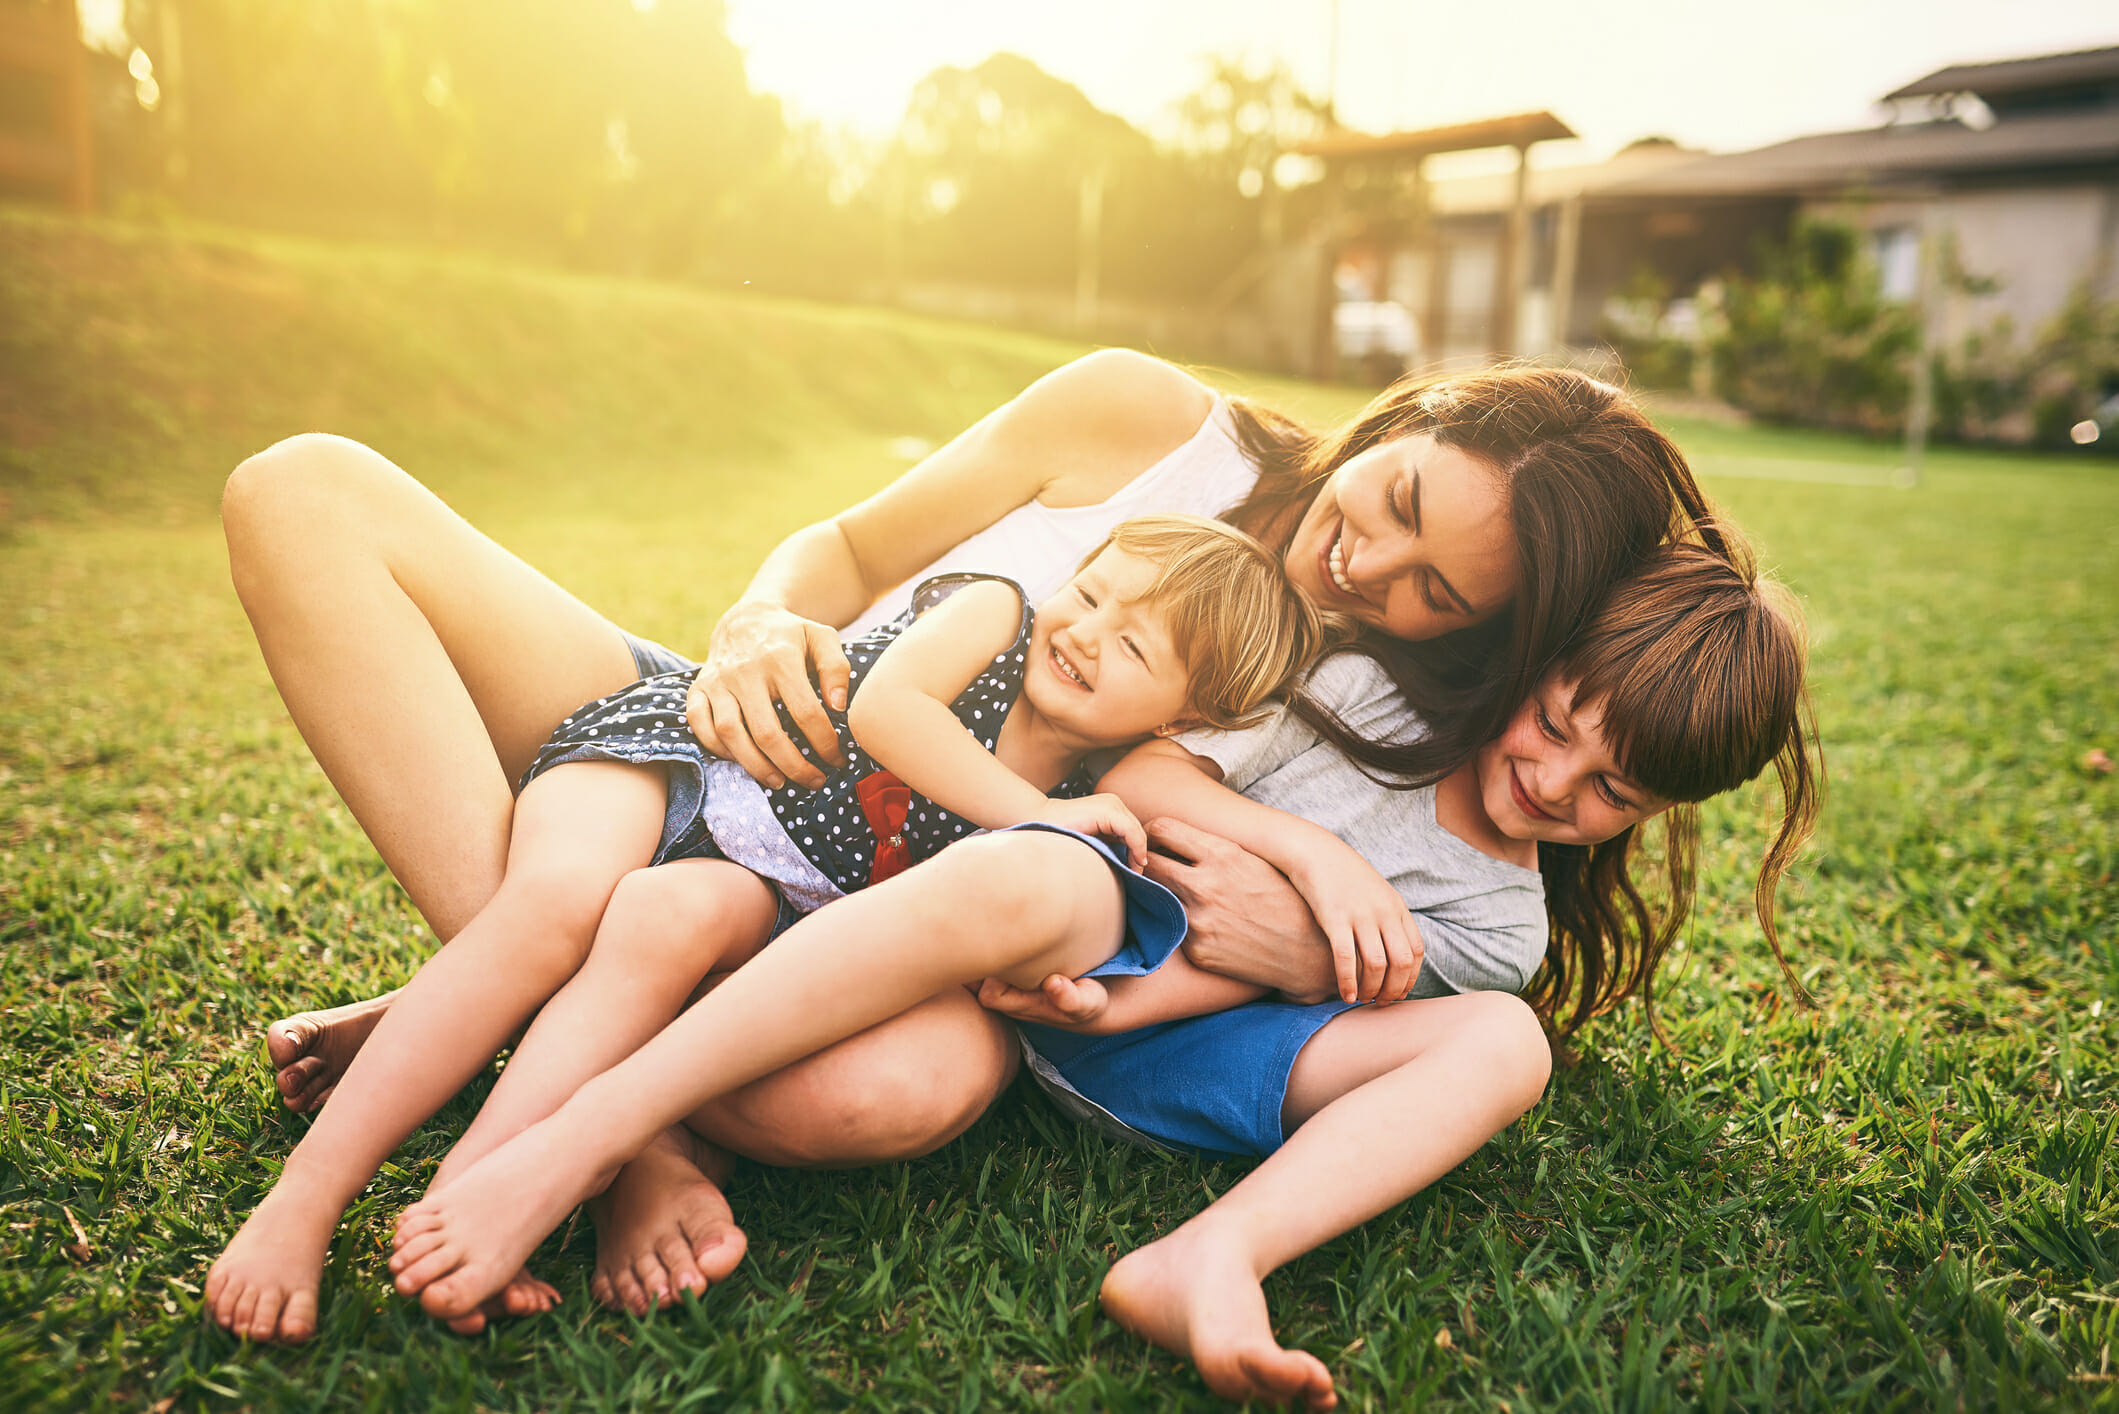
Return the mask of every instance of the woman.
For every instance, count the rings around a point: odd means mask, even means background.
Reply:
[[[1393,389],[1341,432],[1313,442],[1277,420],[1228,404],[1173,366],[1115,350],[1058,369],[867,502],[784,541],[717,628],[691,707],[696,731],[769,785],[815,777],[778,725],[776,700],[827,756],[833,740],[809,678],[835,696],[846,680],[835,631],[924,568],[1004,568],[1038,594],[1029,565],[1060,567],[1120,517],[1148,509],[1222,513],[1284,551],[1291,576],[1319,605],[1358,617],[1435,730],[1401,765],[1423,773],[1448,769],[1495,732],[1598,593],[1704,503],[1676,450],[1614,391],[1578,375],[1525,369]],[[237,469],[224,504],[233,575],[275,679],[307,743],[440,939],[447,939],[490,898],[501,876],[513,779],[564,714],[669,660],[620,631],[484,538],[378,455],[334,438],[302,438],[272,449]],[[1012,1032],[956,991],[733,1095],[693,1121],[711,1142],[768,1162],[841,1166],[923,1153],[961,1132],[1008,1083],[1016,1062]],[[1290,1081],[1296,1121],[1388,1069],[1423,1065],[1451,1076],[1423,1183],[1452,1166],[1536,1099],[1549,1063],[1536,1021],[1519,1000],[1489,995],[1445,998],[1325,1028]],[[636,1306],[727,1273],[743,1242],[693,1139],[675,1133],[625,1171],[599,1205],[599,1296]],[[1161,832],[1180,859],[1155,866],[1193,911],[1195,955],[1248,980],[1305,995],[1330,991],[1330,967],[1292,890],[1269,869],[1193,833]],[[310,1334],[331,1216],[268,1199],[216,1266],[223,1324],[261,1338]],[[1322,1366],[1271,1344],[1256,1280],[1221,1280],[1182,1328],[1143,1332],[1194,1357],[1219,1391],[1316,1397]],[[271,1042],[284,1096],[299,1109],[321,1101],[385,1009],[379,1001],[276,1025]],[[1419,959],[1374,959],[1364,992],[1399,995]]]

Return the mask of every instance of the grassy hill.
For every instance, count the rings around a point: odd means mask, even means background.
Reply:
[[[429,947],[424,931],[287,723],[227,583],[214,510],[221,478],[243,454],[305,427],[342,431],[377,444],[514,548],[629,627],[691,649],[777,534],[856,498],[1077,349],[1057,342],[907,317],[563,275],[438,255],[0,215],[0,903],[0,1404],[8,1408],[1216,1408],[1191,1373],[1098,1317],[1092,1297],[1105,1264],[1235,1182],[1243,1168],[1119,1150],[1018,1091],[963,1139],[921,1162],[849,1174],[747,1173],[736,1195],[752,1254],[706,1301],[645,1323],[601,1312],[586,1295],[586,1224],[539,1257],[568,1303],[551,1317],[459,1341],[390,1295],[381,1262],[392,1215],[419,1192],[479,1087],[414,1136],[349,1215],[327,1272],[321,1339],[298,1352],[247,1349],[198,1318],[202,1273],[302,1130],[273,1102],[257,1038],[274,1015],[401,982]],[[1987,453],[1939,453],[1918,490],[1891,485],[1895,448],[1842,438],[1674,421],[1679,441],[1808,605],[1832,793],[1819,842],[1787,893],[1783,925],[1819,1008],[1787,1005],[1745,905],[1766,799],[1752,792],[1709,809],[1701,905],[1661,1004],[1683,1056],[1652,1048],[1637,1008],[1596,1025],[1543,1104],[1432,1189],[1268,1282],[1279,1329],[1336,1366],[1347,1408],[1508,1410],[2112,1408],[2107,1352],[2119,1339],[2119,1064],[2119,779],[2082,764],[2092,747],[2119,755],[2119,480],[2105,464]],[[1359,403],[1359,393],[1251,380],[1244,385],[1319,420]]]

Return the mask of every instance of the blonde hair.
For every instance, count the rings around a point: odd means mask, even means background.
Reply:
[[[1350,638],[1350,625],[1336,616],[1322,615],[1289,580],[1280,556],[1246,533],[1226,523],[1192,515],[1165,512],[1121,521],[1081,562],[1082,569],[1111,547],[1158,566],[1157,576],[1138,599],[1162,608],[1174,647],[1191,672],[1190,711],[1203,725],[1229,731],[1256,723],[1267,714],[1269,701],[1286,693],[1321,652]]]

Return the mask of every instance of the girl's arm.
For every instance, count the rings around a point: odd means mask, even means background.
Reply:
[[[774,788],[783,776],[813,788],[823,779],[782,731],[773,703],[784,703],[809,742],[828,761],[840,765],[835,732],[818,699],[819,692],[843,709],[848,670],[836,634],[879,597],[967,538],[1033,498],[1058,507],[1100,503],[1196,432],[1212,403],[1212,390],[1170,364],[1129,351],[1105,349],[1050,373],[874,495],[838,515],[795,532],[770,553],[744,593],[717,624],[687,705],[689,721],[700,741]]]
[[[1101,787],[1118,796],[1141,818],[1171,817],[1210,831],[1261,857],[1285,874],[1307,900],[1332,947],[1340,997],[1347,1001],[1399,1000],[1410,991],[1422,952],[1417,927],[1397,891],[1351,848],[1320,826],[1249,800],[1221,785],[1214,765],[1169,742],[1157,741],[1136,748],[1102,778]]]
[[[1037,990],[1021,989],[995,977],[984,980],[978,994],[981,1005],[1012,1018],[1085,1034],[1110,1034],[1224,1010],[1265,996],[1267,989],[1197,968],[1178,950],[1154,972],[1138,976],[1072,978],[1054,973]]]
[[[874,662],[847,716],[854,737],[876,762],[943,808],[990,829],[1036,820],[1057,822],[1090,834],[1109,833],[1123,837],[1136,867],[1145,856],[1144,831],[1116,800],[1108,796],[1057,801],[995,759],[957,718],[951,704],[1015,639],[1023,617],[1020,592],[999,580],[968,584],[916,619]]]

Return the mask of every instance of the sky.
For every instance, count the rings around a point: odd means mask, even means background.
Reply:
[[[1415,128],[1548,108],[1582,136],[1538,150],[1539,165],[1600,159],[1637,137],[1659,135],[1704,148],[1735,151],[1803,133],[1870,125],[1875,98],[1946,64],[2119,45],[2119,6],[2104,0],[1780,0],[1769,7],[1723,0],[1480,0],[1447,5],[1415,0],[1338,0],[1338,106],[1342,122],[1373,132]],[[730,33],[747,54],[753,87],[776,94],[796,114],[877,137],[892,130],[917,79],[941,64],[970,65],[1001,49],[1020,53],[1151,133],[1164,126],[1174,102],[1200,79],[1199,55],[1281,56],[1315,92],[1327,86],[1332,0],[728,0]]]

